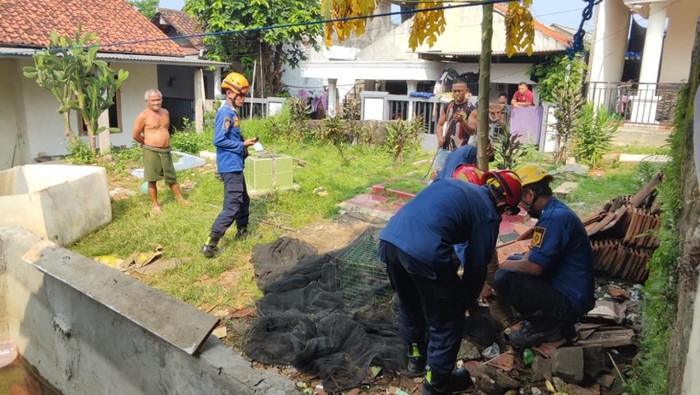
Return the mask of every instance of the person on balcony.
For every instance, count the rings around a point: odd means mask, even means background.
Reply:
[[[465,80],[457,78],[452,85],[452,90],[453,100],[443,107],[438,120],[436,133],[438,140],[438,147],[447,150],[452,151],[464,145],[468,144],[470,136],[475,134],[478,122],[475,107],[468,99],[469,95],[469,89]]]
[[[514,108],[523,107],[535,106],[534,94],[533,93],[525,82],[520,82],[518,88],[513,97],[511,101],[511,104]]]
[[[538,221],[533,229],[533,235],[528,254],[511,256],[501,263],[495,274],[494,287],[499,295],[526,319],[520,327],[509,334],[509,342],[516,347],[527,348],[573,336],[573,324],[594,306],[594,276],[592,248],[586,231],[579,217],[564,203],[553,197],[549,184],[554,178],[539,166],[530,163],[515,170],[522,182],[523,190],[520,206]]]

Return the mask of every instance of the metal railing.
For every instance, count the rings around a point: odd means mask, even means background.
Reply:
[[[425,133],[434,133],[439,115],[438,108],[434,108],[440,104],[435,97],[425,98],[397,95],[387,95],[386,100],[388,104],[389,112],[389,120],[401,119],[406,120],[416,119],[418,116],[422,117]]]
[[[586,100],[593,103],[597,107],[606,107],[610,113],[618,114],[627,123],[654,125],[667,125],[672,123],[678,99],[678,93],[684,84],[676,83],[641,83],[619,82],[589,82],[583,87]]]

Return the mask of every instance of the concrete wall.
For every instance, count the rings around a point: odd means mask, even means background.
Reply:
[[[161,306],[172,306],[175,301],[181,305],[169,310],[195,309],[110,268],[58,247],[45,246],[39,237],[19,228],[0,228],[0,259],[0,287],[4,277],[5,285],[0,299],[10,323],[0,328],[0,339],[16,340],[22,354],[48,382],[66,394],[150,394],[263,394],[276,395],[296,393],[294,382],[273,373],[256,371],[244,360],[214,337],[210,336],[195,357],[175,347],[128,317],[115,311],[113,306],[104,304],[90,292],[81,292],[73,281],[78,277],[88,276],[95,287],[107,288],[125,304],[163,314],[170,314],[159,310]],[[71,270],[71,265],[80,262],[81,271],[61,278],[55,276],[49,265],[29,258],[50,250],[60,254],[62,262],[57,263],[65,270]],[[151,297],[144,299],[133,296],[146,289],[150,289]]]
[[[696,29],[696,22],[700,14],[700,2],[696,0],[677,0],[669,6],[667,12],[668,22],[668,26],[664,42],[662,59],[659,82],[664,83],[675,83],[686,82],[690,71],[691,57]]]
[[[0,143],[0,169],[5,169],[18,164],[26,163],[27,153],[26,135],[24,134],[25,126],[25,122],[23,100],[23,93],[21,87],[22,80],[17,76],[21,74],[21,66],[17,60],[11,59],[0,59],[0,103]]]
[[[18,144],[14,165],[33,163],[38,154],[59,155],[68,153],[68,144],[63,132],[63,117],[57,113],[58,102],[50,93],[22,75],[22,67],[34,65],[30,59],[1,59],[0,64],[0,84],[3,88],[0,92],[0,163],[0,170],[11,167],[12,151]],[[112,63],[109,65],[115,70],[122,69],[129,71],[130,75],[121,87],[121,121],[122,131],[118,133],[111,133],[110,138],[112,145],[132,146],[131,132],[136,117],[145,106],[143,95],[146,90],[157,85],[157,73],[155,64]],[[73,129],[77,134],[78,115],[73,111],[70,122]]]
[[[59,165],[25,165],[0,172],[0,226],[21,226],[61,245],[66,245],[84,236],[110,222],[112,217],[106,172],[103,167]]]
[[[630,21],[630,9],[620,0],[604,0],[596,8],[596,19],[593,40],[589,62],[588,81],[599,82],[606,81],[619,82],[622,76],[624,64],[624,57],[627,45]]]

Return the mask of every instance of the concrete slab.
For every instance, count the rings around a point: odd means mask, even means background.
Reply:
[[[101,266],[106,271],[112,270],[84,257],[77,258],[69,251],[56,247],[55,251],[61,258],[54,266],[74,267],[72,273],[64,272],[59,276],[51,275],[20,259],[31,249],[40,250],[41,238],[24,229],[0,227],[0,313],[4,312],[7,324],[0,326],[0,339],[11,339],[17,343],[21,354],[50,384],[66,394],[85,395],[99,394],[130,395],[163,394],[201,394],[278,395],[299,393],[292,381],[274,372],[256,370],[236,352],[213,336],[208,336],[196,357],[186,353],[116,311],[113,305],[104,304],[91,296],[99,293],[98,287],[108,287],[122,299],[121,304],[167,315],[171,306],[163,298],[167,296],[155,290],[149,299],[142,299],[143,294],[132,292],[128,286],[116,289],[125,282],[118,276],[101,277],[88,265]],[[83,270],[89,270],[88,278],[94,282],[92,294],[86,294],[73,287],[73,279],[84,276]],[[189,324],[170,319],[174,331]],[[82,262],[76,269],[73,264],[76,259]],[[67,262],[62,256],[72,257]],[[49,259],[47,254],[40,259]]]
[[[667,144],[667,140],[672,130],[671,128],[663,126],[629,124],[625,124],[619,128],[612,140],[612,145],[633,145],[649,147],[660,147]]]
[[[206,340],[218,323],[219,319],[145,285],[139,281],[103,265],[96,265],[94,261],[59,247],[52,243],[45,241],[33,246],[21,259],[33,265],[42,272],[60,281],[100,303],[185,352],[189,354],[195,354]],[[142,302],[137,304],[131,303],[134,299]]]
[[[81,166],[50,164],[15,166],[0,173],[0,226],[20,226],[30,230],[43,237],[60,245],[66,245],[86,235],[110,222],[112,218],[111,205],[105,168],[94,166]]]
[[[552,192],[558,197],[562,198],[566,196],[573,191],[578,187],[578,183],[574,182],[566,181],[561,184],[556,188]]]
[[[670,162],[671,157],[666,155],[655,155],[633,154],[619,154],[619,162],[631,162],[635,163],[640,162],[666,163]]]

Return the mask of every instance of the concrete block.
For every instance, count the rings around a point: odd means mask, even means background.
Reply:
[[[602,345],[594,345],[583,347],[584,361],[584,376],[589,379],[596,379],[599,375],[607,370],[608,366],[608,360],[605,349]]]
[[[564,197],[566,196],[573,191],[578,187],[578,183],[574,182],[572,182],[566,181],[568,182],[564,182],[556,188],[553,191],[554,194],[559,197]]]
[[[552,380],[552,364],[551,360],[540,356],[537,356],[533,364],[532,370],[533,372],[533,378],[537,380]]]
[[[95,166],[83,166],[48,164],[18,166],[0,172],[0,226],[20,226],[60,245],[67,245],[112,221],[112,214],[106,172],[104,168]]]
[[[581,384],[584,378],[584,355],[581,347],[566,347],[555,350],[552,356],[552,375],[560,377],[566,381],[577,384]]]

